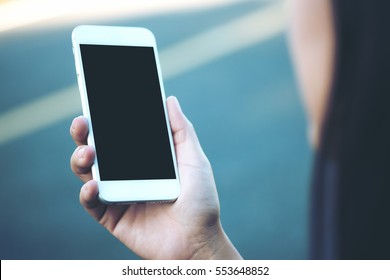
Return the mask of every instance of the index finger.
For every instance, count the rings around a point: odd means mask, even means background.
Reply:
[[[83,116],[79,116],[74,119],[70,127],[70,134],[75,142],[77,146],[84,145],[88,144],[87,143],[88,127],[88,123],[87,119]]]

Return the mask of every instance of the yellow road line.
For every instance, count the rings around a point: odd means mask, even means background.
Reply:
[[[213,28],[178,43],[160,52],[160,57],[163,75],[165,80],[172,79],[182,74],[243,49],[265,41],[272,37],[281,33],[285,27],[283,7],[280,1],[276,3],[245,15],[219,26]],[[81,106],[77,86],[73,85],[50,94],[27,104],[22,105],[0,115],[0,145],[29,134],[81,113]]]

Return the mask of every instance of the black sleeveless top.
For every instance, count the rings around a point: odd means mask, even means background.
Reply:
[[[390,259],[390,1],[380,0],[332,0],[336,39],[335,67],[333,77],[333,82],[319,148],[316,157],[312,183],[311,218],[311,257],[315,259]]]

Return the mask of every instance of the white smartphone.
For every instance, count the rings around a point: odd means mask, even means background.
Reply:
[[[85,25],[76,27],[72,34],[73,49],[83,112],[89,123],[88,144],[94,146],[96,151],[96,157],[92,169],[92,178],[98,182],[99,196],[100,200],[106,204],[141,202],[166,202],[175,200],[179,197],[180,187],[175,152],[166,107],[166,99],[163,86],[155,39],[152,33],[145,28],[102,26],[89,26]]]

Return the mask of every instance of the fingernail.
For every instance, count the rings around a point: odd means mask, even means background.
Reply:
[[[74,121],[73,119],[71,126],[70,127],[70,132],[72,136],[74,133],[75,128],[74,127]]]
[[[84,157],[85,153],[85,148],[80,148],[77,153],[78,157],[79,159],[80,157],[80,159]]]

